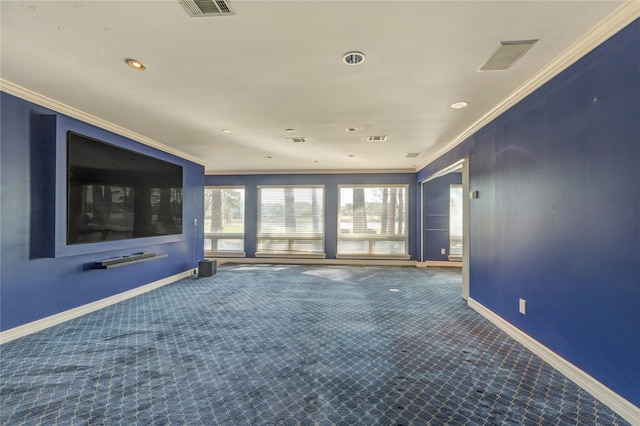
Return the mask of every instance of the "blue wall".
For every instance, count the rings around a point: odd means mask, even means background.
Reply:
[[[204,167],[60,114],[5,93],[1,93],[2,114],[0,139],[1,181],[0,324],[2,331],[123,292],[194,268],[202,254],[202,236],[192,219],[203,220],[203,199]],[[66,132],[69,130],[184,166],[183,167],[184,193],[184,223],[183,236],[157,237],[129,241],[101,243],[74,246],[74,251],[64,248],[64,219],[66,192]],[[138,252],[144,250],[169,254],[165,258],[109,270],[96,270],[88,268],[94,261]]]
[[[423,251],[424,261],[448,261],[450,246],[449,230],[450,226],[450,184],[462,184],[462,175],[458,172],[450,173],[424,183],[423,188],[423,222],[424,244]],[[446,248],[446,254],[441,254],[441,248]]]
[[[245,186],[245,250],[247,257],[255,257],[256,248],[258,211],[257,206],[258,194],[257,185],[325,185],[325,246],[326,258],[335,260],[337,248],[338,185],[370,185],[403,184],[409,185],[408,194],[408,219],[409,253],[412,260],[416,260],[416,209],[411,207],[416,205],[417,195],[417,186],[414,173],[387,174],[365,173],[361,174],[320,174],[316,175],[308,174],[240,175],[209,175],[205,177],[205,185],[210,186]]]
[[[640,19],[636,21],[454,149],[418,173],[419,181],[465,156],[470,156],[470,188],[479,190],[479,198],[470,202],[470,297],[522,330],[634,404],[640,405],[640,149]],[[518,298],[527,299],[527,315],[518,314]]]

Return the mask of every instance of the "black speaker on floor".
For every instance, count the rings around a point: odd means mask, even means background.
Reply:
[[[213,275],[217,272],[217,260],[213,259],[201,259],[198,263],[198,277],[209,277]]]

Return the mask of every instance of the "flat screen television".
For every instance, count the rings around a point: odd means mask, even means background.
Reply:
[[[182,214],[183,170],[182,166],[145,155],[69,131],[67,137],[67,245],[71,245],[177,234],[182,234]]]

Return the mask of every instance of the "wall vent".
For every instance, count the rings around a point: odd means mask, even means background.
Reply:
[[[179,2],[190,17],[200,17],[221,16],[234,15],[234,13],[230,6],[228,1],[224,0],[178,0],[178,4]]]
[[[294,137],[290,138],[286,138],[289,140],[294,143],[305,143],[306,141],[307,140],[303,137]]]
[[[387,135],[383,135],[381,136],[368,136],[366,140],[368,141],[366,142],[385,142],[388,140],[388,136]]]

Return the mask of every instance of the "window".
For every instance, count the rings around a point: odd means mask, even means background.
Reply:
[[[257,244],[256,256],[285,255],[291,255],[307,257],[324,257],[324,186],[288,186],[282,187],[258,186],[259,208]]]
[[[463,253],[463,211],[462,188],[462,184],[450,184],[450,224],[449,228],[450,246],[449,250],[450,256],[450,260],[460,260]]]
[[[244,187],[206,187],[204,193],[205,197],[204,228],[204,251],[208,254],[215,254],[244,255]]]
[[[339,186],[338,249],[338,256],[347,257],[393,257],[408,258],[407,205],[407,185],[401,186]]]

